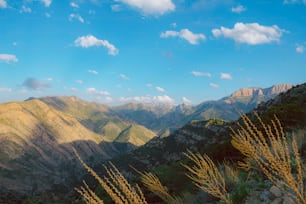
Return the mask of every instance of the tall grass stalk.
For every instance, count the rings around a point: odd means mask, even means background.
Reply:
[[[202,155],[199,153],[193,153],[189,151],[186,153],[184,153],[187,158],[194,162],[194,166],[190,166],[183,164],[182,164],[190,173],[186,175],[194,182],[194,183],[197,187],[218,198],[227,204],[232,204],[229,194],[226,189],[224,176],[223,178],[224,173],[221,173],[211,159],[206,155]]]
[[[238,124],[239,128],[236,130],[232,130],[232,145],[244,155],[251,160],[253,160],[258,167],[267,177],[271,181],[283,191],[289,193],[295,199],[297,203],[306,203],[305,193],[303,181],[303,176],[302,163],[294,136],[290,145],[289,139],[286,137],[281,124],[276,116],[271,122],[271,125],[266,125],[256,113],[256,115],[259,123],[263,130],[261,130],[245,115],[241,115],[244,125]],[[293,168],[292,161],[295,161],[296,165]]]

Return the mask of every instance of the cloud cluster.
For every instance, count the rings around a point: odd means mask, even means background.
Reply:
[[[283,3],[286,4],[300,4],[301,3],[306,4],[306,0],[284,0]]]
[[[223,26],[219,29],[213,29],[212,32],[215,37],[218,37],[223,36],[226,38],[230,38],[239,43],[244,43],[248,44],[253,45],[268,43],[279,41],[284,31],[280,29],[277,25],[269,26],[264,26],[257,23],[246,23],[246,24],[239,22],[240,23],[236,23],[232,29],[224,27]]]
[[[11,88],[1,87],[0,88],[0,92],[11,92],[13,90]]]
[[[219,86],[219,85],[214,83],[210,83],[209,86],[213,88],[218,88]]]
[[[120,9],[122,9],[120,4],[113,4],[115,5],[111,5],[111,10],[114,12],[118,12],[122,10]]]
[[[73,2],[72,3],[71,1],[70,6],[74,8],[79,8],[79,5],[77,3]]]
[[[82,80],[76,80],[75,82],[79,84],[83,84],[85,82]]]
[[[159,86],[158,86],[154,88],[156,89],[156,90],[160,92],[165,92],[165,89]]]
[[[124,74],[120,74],[119,77],[124,80],[130,80],[129,77],[128,77]]]
[[[0,62],[10,63],[13,62],[18,62],[18,58],[14,55],[10,54],[0,54]]]
[[[305,48],[304,45],[297,45],[296,50],[297,53],[304,53]]]
[[[137,103],[154,104],[175,104],[175,100],[169,96],[168,95],[165,95],[161,96],[144,96],[126,97],[122,97],[118,100],[122,103]]]
[[[220,79],[231,80],[232,80],[232,76],[228,73],[221,73],[220,75]]]
[[[185,104],[191,104],[193,102],[191,100],[186,97],[182,97],[182,102]]]
[[[20,12],[23,13],[31,13],[32,11],[32,9],[31,8],[24,5],[21,7],[21,8]]]
[[[89,73],[96,75],[99,73],[95,70],[88,70],[88,74]]]
[[[26,79],[23,83],[23,86],[29,89],[34,90],[40,90],[45,88],[49,88],[50,86],[50,84],[46,83],[34,78],[30,78]]]
[[[107,91],[102,91],[98,90],[95,88],[87,88],[86,91],[87,93],[98,96],[108,96],[111,94]]]
[[[196,34],[192,32],[188,29],[183,29],[178,32],[178,31],[169,30],[161,33],[160,36],[162,38],[174,37],[178,37],[188,41],[191,44],[195,45],[199,43],[200,41],[204,41],[206,40],[206,36],[203,34]]]
[[[173,11],[175,10],[175,6],[172,0],[117,0],[141,11],[143,14],[148,15],[162,15],[166,13],[167,12]]]
[[[7,4],[6,0],[0,0],[0,8],[7,8]]]
[[[84,23],[85,22],[83,18],[81,18],[83,17],[78,14],[73,14],[73,13],[69,15],[69,21],[73,21],[74,19],[80,21],[78,22]]]
[[[52,1],[53,0],[41,0],[42,2],[45,6],[45,7],[49,7],[51,5]]]
[[[192,71],[191,74],[197,77],[202,76],[211,77],[211,74],[210,73],[206,73],[197,71]]]
[[[242,6],[243,5],[239,5],[235,7],[230,8],[232,9],[230,10],[234,13],[240,13],[244,11],[246,11],[246,7]]]
[[[86,36],[82,36],[77,38],[74,42],[75,46],[86,48],[92,47],[95,46],[99,47],[102,46],[107,48],[108,50],[108,54],[115,56],[116,55],[119,53],[119,50],[112,44],[108,41],[106,40],[101,40],[96,38],[96,37],[92,35],[88,35]]]

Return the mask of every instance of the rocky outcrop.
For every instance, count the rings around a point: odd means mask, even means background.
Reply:
[[[240,89],[232,94],[231,93],[231,97],[251,97],[255,95],[263,95],[264,93],[263,94],[263,89],[261,88],[244,88]]]
[[[293,85],[289,84],[280,84],[267,88],[261,88],[257,87],[253,88],[242,88],[232,94],[231,93],[231,97],[248,97],[259,96],[263,96],[267,97],[279,94],[280,93],[285,92],[293,87]]]

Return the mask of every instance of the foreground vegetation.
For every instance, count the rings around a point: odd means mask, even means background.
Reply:
[[[206,154],[194,153],[189,151],[185,153],[188,163],[182,163],[189,173],[186,174],[193,182],[195,186],[217,198],[223,203],[240,203],[246,197],[248,193],[246,189],[246,179],[242,177],[247,174],[247,178],[255,174],[264,177],[260,180],[267,179],[283,193],[287,195],[296,203],[306,204],[304,184],[304,165],[299,153],[297,142],[295,137],[286,137],[280,121],[275,117],[269,125],[264,123],[258,115],[256,122],[252,122],[246,115],[241,115],[243,124],[239,124],[237,129],[232,129],[232,145],[244,155],[244,161],[238,162],[238,168],[236,168],[226,160],[223,164],[217,165]],[[143,191],[138,184],[132,186],[119,170],[111,163],[107,166],[104,166],[107,176],[101,177],[81,159],[77,152],[75,151],[78,158],[90,174],[94,176],[99,183],[115,203],[148,203]],[[140,172],[136,170],[140,175],[142,184],[150,191],[155,194],[167,203],[184,203],[186,198],[172,195],[155,174],[148,172]],[[76,189],[82,196],[86,203],[103,203],[103,200],[84,182],[84,186]]]

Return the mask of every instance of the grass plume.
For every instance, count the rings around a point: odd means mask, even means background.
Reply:
[[[194,162],[193,166],[182,165],[191,173],[186,175],[194,182],[194,183],[197,187],[218,198],[224,202],[228,204],[232,203],[231,201],[225,185],[225,180],[221,173],[211,159],[205,154],[206,155],[202,155],[199,153],[193,153],[189,151],[187,153],[183,153],[185,154],[187,158]]]
[[[116,204],[148,204],[141,190],[137,184],[136,187],[132,187],[126,179],[116,167],[110,162],[110,167],[103,166],[106,170],[107,176],[101,177],[81,159],[79,155],[74,148],[74,152],[81,163],[90,174],[95,178],[108,194],[111,198]],[[87,203],[103,203],[93,191],[89,189],[88,185],[85,182],[85,187],[81,187],[80,189],[76,189],[83,197]]]
[[[245,115],[241,115],[244,125],[238,124],[239,128],[238,130],[232,130],[232,145],[248,158],[254,161],[260,170],[266,175],[268,179],[285,192],[290,193],[297,203],[306,203],[303,179],[302,163],[294,136],[292,139],[291,146],[289,141],[286,137],[281,124],[276,116],[271,122],[271,125],[266,125],[256,113],[258,121],[262,128],[261,130]],[[296,162],[295,169],[292,165],[292,161]]]

